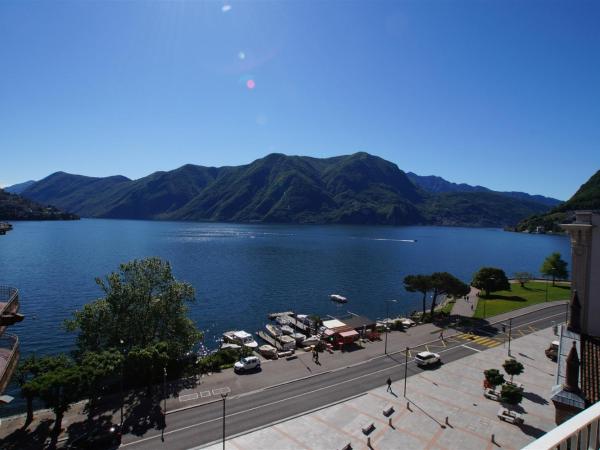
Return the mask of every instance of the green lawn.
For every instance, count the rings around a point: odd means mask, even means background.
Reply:
[[[494,292],[488,297],[483,296],[479,298],[478,304],[475,312],[474,317],[483,319],[485,307],[485,318],[531,305],[544,302],[546,301],[546,287],[548,301],[561,300],[568,300],[570,297],[570,283],[557,283],[553,287],[551,281],[547,283],[542,281],[531,282],[525,283],[525,287],[521,287],[519,283],[511,283],[511,290]]]

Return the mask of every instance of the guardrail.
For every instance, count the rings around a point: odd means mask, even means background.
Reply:
[[[598,449],[600,446],[599,429],[600,423],[600,402],[599,402],[581,412],[523,448],[522,450],[562,449]]]
[[[6,334],[0,337],[0,393],[2,393],[8,384],[14,371],[16,368],[19,357],[19,350],[20,346],[18,336],[10,334]]]

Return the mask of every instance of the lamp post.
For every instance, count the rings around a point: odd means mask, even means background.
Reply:
[[[120,425],[122,431],[123,421],[124,398],[124,366],[125,362],[124,351],[124,342],[121,338],[120,341],[122,353],[121,369],[120,392],[121,399],[120,410]]]
[[[384,350],[384,354],[387,354],[387,342],[389,327],[389,325],[387,321],[389,318],[389,303],[397,303],[397,300],[386,300],[386,316],[385,321],[386,319],[385,326],[385,339]]]
[[[222,423],[222,446],[223,450],[225,450],[226,425],[226,420],[225,422],[226,416],[226,400],[228,393],[221,393],[221,396],[223,404]]]
[[[166,403],[167,394],[166,389],[166,383],[167,371],[166,367],[167,366],[163,367],[163,394],[164,400],[163,405],[164,403],[163,411],[164,409],[165,423],[166,421],[167,406]]]
[[[404,383],[404,397],[406,397],[407,383],[407,373],[408,361],[409,347],[407,346],[405,350],[405,364]]]
[[[511,356],[511,349],[510,351],[511,343],[512,325],[512,318],[510,318],[509,321],[509,325],[508,344],[508,356]]]
[[[546,287],[545,300],[547,303],[548,299],[548,283],[549,281],[547,277],[546,279]],[[550,271],[550,272],[554,278],[555,269],[556,270],[555,266],[551,266]]]

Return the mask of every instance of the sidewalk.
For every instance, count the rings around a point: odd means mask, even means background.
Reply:
[[[298,350],[294,359],[264,360],[262,366],[262,371],[255,376],[239,376],[231,369],[201,377],[196,386],[174,392],[175,383],[169,384],[168,390],[171,394],[167,401],[167,415],[183,408],[190,408],[221,400],[220,393],[229,393],[234,396],[282,384],[290,383],[296,380],[343,369],[349,366],[363,363],[384,356],[385,334],[381,334],[381,341],[363,343],[363,348],[351,351],[336,351],[332,353],[324,352],[320,356],[318,365],[313,361],[311,353]],[[429,323],[413,327],[405,331],[391,331],[388,335],[388,353],[403,352],[407,346],[411,347],[437,340],[442,328]],[[564,301],[537,304],[488,319],[490,323],[500,322],[531,312],[564,303]],[[72,406],[63,419],[63,429],[67,429],[69,425],[85,420],[88,416],[83,412],[86,402],[82,401]],[[2,419],[0,426],[0,438],[7,436],[21,427],[25,418],[25,414]],[[27,430],[34,430],[45,420],[54,420],[54,414],[47,410],[37,410],[34,421]],[[463,332],[446,329],[444,335],[446,339]],[[119,409],[113,411],[113,422],[119,422]],[[111,414],[110,410],[103,414]],[[124,414],[127,418],[127,409]]]
[[[471,287],[471,291],[466,298],[461,298],[456,300],[452,309],[451,315],[459,315],[465,317],[472,317],[477,309],[478,295],[481,290]]]

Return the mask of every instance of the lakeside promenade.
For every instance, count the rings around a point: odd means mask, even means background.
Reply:
[[[323,353],[318,364],[313,363],[310,353],[298,352],[298,357],[291,360],[264,361],[260,374],[238,375],[229,370],[202,377],[197,385],[183,387],[184,383],[170,383],[167,389],[171,393],[166,402],[167,410],[167,432],[172,429],[173,423],[180,412],[197,409],[202,410],[212,404],[221,402],[221,393],[228,393],[231,400],[270,390],[275,391],[275,387],[281,386],[285,387],[296,381],[300,385],[302,380],[321,379],[327,374],[334,374],[339,377],[352,374],[352,370],[363,370],[381,363],[384,358],[384,335],[381,341],[365,343],[364,348],[346,352]],[[443,348],[448,344],[439,340],[441,328],[433,324],[425,324],[411,328],[405,332],[390,332],[388,336],[388,353],[401,353],[407,347],[428,346],[433,350]],[[536,305],[488,319],[487,323],[501,322],[513,317],[524,317],[527,322],[527,315],[548,309],[556,313],[556,322],[561,322],[564,302],[551,302]],[[158,434],[158,424],[149,419],[147,428],[136,426],[131,426],[131,433],[124,436],[124,443],[132,443],[144,437]],[[65,430],[87,418],[84,408],[85,401],[73,406],[65,416],[64,423]],[[24,419],[23,415],[11,418],[4,419],[0,428],[0,437],[9,436],[22,426]],[[34,422],[29,426],[28,430],[35,430],[42,422],[54,419],[50,411],[38,411]],[[102,412],[102,416],[111,415],[114,422],[119,422],[118,399],[113,398],[111,406]],[[125,412],[126,426],[140,410],[138,405]],[[444,340],[463,334],[464,330],[445,329]],[[383,379],[377,384],[383,384]],[[60,437],[65,440],[66,435]]]

